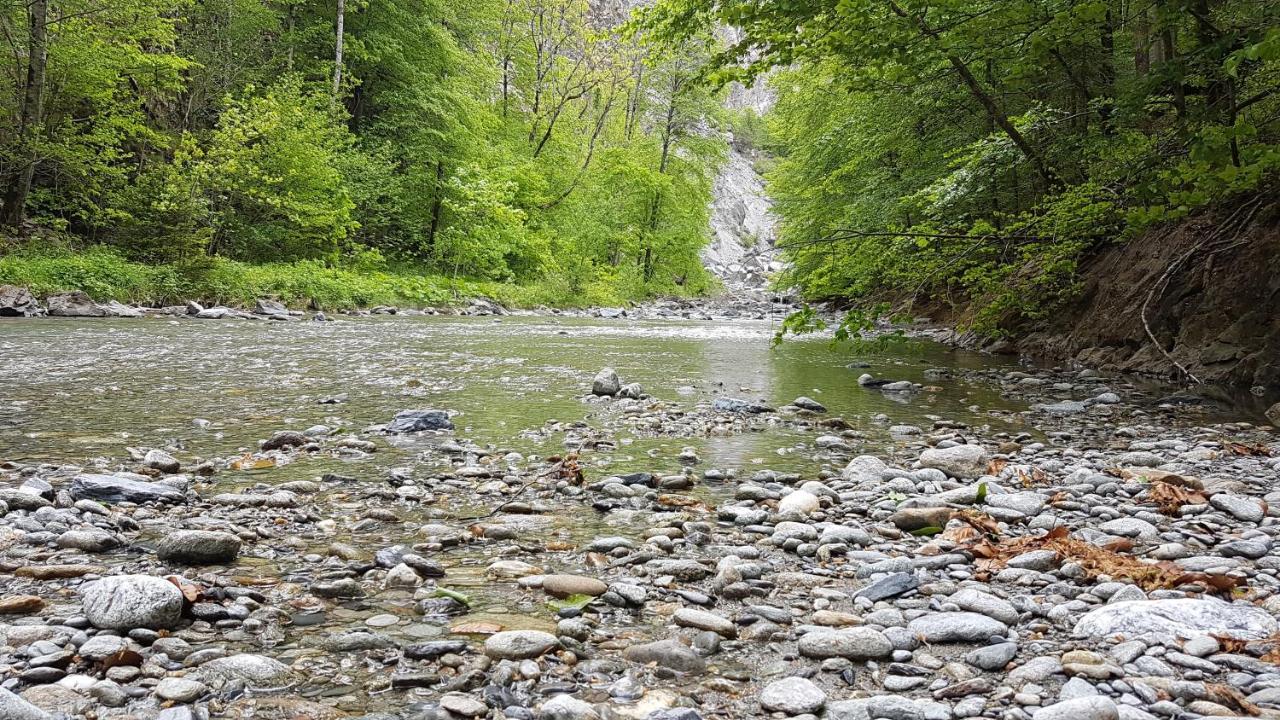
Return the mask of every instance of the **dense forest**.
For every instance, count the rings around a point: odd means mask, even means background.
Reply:
[[[0,148],[3,218],[14,254],[93,250],[95,267],[124,259],[206,276],[238,262],[357,274],[407,267],[399,296],[434,299],[413,275],[552,285],[554,297],[599,302],[669,292],[699,293],[713,288],[697,256],[706,239],[711,186],[729,140],[756,149],[781,221],[780,242],[791,265],[776,283],[816,300],[960,303],[972,306],[971,326],[995,333],[1012,318],[1043,319],[1078,290],[1081,259],[1101,247],[1211,207],[1227,208],[1238,223],[1256,216],[1280,164],[1280,3],[1270,0],[802,0],[670,0],[637,6],[569,0],[279,2],[275,0],[28,0],[6,4],[0,18],[8,44]],[[723,88],[733,81],[768,83],[777,103],[765,117],[722,109]]]
[[[1009,317],[1042,318],[1075,291],[1079,259],[1102,244],[1127,240],[1154,223],[1176,220],[1211,205],[1240,206],[1239,223],[1268,204],[1256,194],[1274,187],[1280,154],[1280,3],[1269,0],[868,0],[863,1],[665,0],[649,22],[663,38],[688,38],[721,24],[742,28],[743,40],[719,53],[714,78],[737,79],[770,71],[779,99],[762,139],[780,158],[768,174],[783,224],[780,236],[793,264],[787,277],[812,298],[979,301],[974,324],[991,331]]]
[[[179,268],[183,274],[225,272],[227,261],[378,270],[390,264],[422,273],[510,282],[552,278],[563,295],[589,293],[592,284],[655,291],[701,290],[708,282],[696,255],[706,236],[710,184],[725,147],[717,97],[700,79],[711,50],[709,33],[655,51],[640,32],[623,32],[624,15],[590,7],[585,0],[402,0],[299,2],[252,0],[25,0],[4,5],[0,19],[9,48],[0,98],[0,173],[4,225],[35,237],[20,250],[45,255],[61,240],[75,251],[107,247],[94,258],[109,265],[115,258]]]

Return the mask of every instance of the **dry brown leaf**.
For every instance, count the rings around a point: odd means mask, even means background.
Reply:
[[[688,496],[675,494],[660,494],[657,498],[657,502],[661,505],[672,507],[682,507],[703,510],[708,510],[707,506],[701,501],[696,498]]]
[[[1011,558],[1032,550],[1053,550],[1062,560],[1075,562],[1082,567],[1090,579],[1105,575],[1110,578],[1127,580],[1147,591],[1174,588],[1187,584],[1198,583],[1205,585],[1209,592],[1228,595],[1245,583],[1244,579],[1233,576],[1186,572],[1172,562],[1148,563],[1130,555],[1121,554],[1132,549],[1132,542],[1122,539],[1103,547],[1070,537],[1067,527],[1058,527],[1043,536],[1011,539],[993,543],[985,538],[966,547],[978,560],[977,564],[979,572],[988,574],[1000,571]]]
[[[106,669],[117,666],[124,666],[139,667],[143,662],[143,658],[137,651],[126,649],[102,659],[102,667]]]
[[[1190,504],[1205,504],[1208,500],[1204,494],[1196,490],[1191,490],[1164,480],[1154,480],[1147,492],[1148,499],[1158,505],[1161,512],[1166,515],[1175,516],[1180,515],[1182,506]]]
[[[968,543],[979,539],[981,535],[978,531],[968,524],[950,527],[940,535],[940,538],[946,540],[956,543]]]
[[[989,463],[987,470],[987,475],[999,476],[1003,469],[1009,464],[1009,460],[1002,458],[993,458]]]
[[[245,455],[233,461],[229,465],[229,469],[236,471],[266,469],[276,466],[275,460],[270,458],[256,458],[249,454]]]
[[[1255,716],[1259,715],[1261,711],[1257,706],[1249,702],[1241,691],[1230,685],[1219,683],[1204,683],[1205,693],[1205,699],[1209,701],[1248,715]]]
[[[1228,442],[1227,447],[1232,454],[1244,456],[1271,456],[1271,452],[1268,447],[1260,443],[1256,443],[1251,445],[1247,444],[1232,442]]]
[[[952,519],[957,519],[966,523],[974,529],[979,532],[992,537],[998,537],[999,533],[999,525],[990,515],[972,510],[966,509],[957,511],[952,515]]]
[[[1229,654],[1238,654],[1244,651],[1245,647],[1248,645],[1248,641],[1224,635],[1211,635],[1219,642],[1222,652]]]
[[[177,587],[182,593],[185,599],[189,603],[194,603],[201,599],[203,587],[187,579],[177,575],[170,575],[165,577],[166,580]]]

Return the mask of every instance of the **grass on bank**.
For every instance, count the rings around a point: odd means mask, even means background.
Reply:
[[[150,306],[176,305],[192,299],[207,304],[246,306],[259,298],[274,298],[292,306],[311,306],[327,310],[369,307],[379,305],[444,306],[483,296],[516,308],[614,306],[662,295],[681,294],[681,288],[655,288],[624,272],[579,282],[562,275],[548,275],[533,283],[521,284],[448,277],[413,267],[328,267],[318,260],[254,265],[213,256],[192,264],[146,264],[126,259],[108,248],[95,247],[80,251],[23,249],[0,257],[0,283],[25,287],[38,297],[79,289],[98,301],[112,300]]]

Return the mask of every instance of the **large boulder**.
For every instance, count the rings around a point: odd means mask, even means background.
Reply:
[[[105,317],[107,314],[106,309],[96,303],[85,293],[81,291],[71,291],[51,295],[47,297],[48,314],[52,316],[73,317]]]
[[[622,386],[620,379],[616,371],[613,368],[607,367],[601,370],[593,379],[592,388],[592,394],[595,395],[612,397],[620,391]]]
[[[1213,635],[1246,640],[1266,639],[1280,631],[1280,623],[1266,611],[1257,606],[1244,603],[1231,603],[1209,598],[1178,598],[1173,599],[1123,601],[1105,605],[1086,614],[1075,624],[1074,633],[1077,637],[1100,638],[1118,635],[1130,638],[1151,634],[1170,635],[1185,638]]]
[[[884,474],[889,468],[883,461],[874,456],[862,455],[851,460],[841,472],[841,479],[848,481],[863,484],[877,484],[885,480]]]
[[[45,314],[45,310],[27,289],[11,285],[0,285],[0,317],[32,317]]]
[[[405,410],[397,413],[391,423],[386,426],[386,431],[390,433],[405,433],[430,430],[454,429],[454,426],[445,410]]]
[[[263,315],[273,319],[289,319],[289,311],[283,304],[278,301],[269,299],[258,299],[256,303],[254,311],[255,314]]]
[[[958,445],[946,448],[930,448],[921,453],[919,460],[921,467],[938,469],[955,478],[968,479],[980,477],[985,474],[988,466],[988,455],[982,447],[975,445]]]
[[[113,301],[102,304],[96,303],[84,291],[71,291],[50,295],[46,300],[49,316],[74,317],[140,317],[144,314],[141,310]]]
[[[92,625],[97,628],[127,631],[138,628],[170,629],[176,626],[180,620],[185,598],[177,586],[161,578],[144,575],[122,575],[105,577],[82,587],[80,593],[84,613]]]
[[[109,502],[131,502],[136,503],[155,502],[180,503],[185,501],[185,494],[169,485],[145,481],[139,476],[113,475],[84,473],[73,477],[69,492],[75,500],[88,499]]]
[[[238,537],[227,532],[200,530],[180,530],[167,535],[160,540],[157,546],[157,555],[161,560],[192,565],[226,564],[232,562],[239,553],[241,542]]]

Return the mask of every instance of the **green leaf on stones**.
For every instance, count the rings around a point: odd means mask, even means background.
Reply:
[[[594,596],[583,594],[575,594],[565,598],[548,601],[547,606],[553,610],[560,611],[565,609],[572,608],[581,610],[595,600]]]
[[[452,599],[468,607],[471,607],[471,600],[466,594],[456,591],[441,587],[439,587],[432,593],[432,597],[442,597]]]
[[[937,526],[927,526],[910,532],[911,535],[919,537],[925,537],[935,535],[943,532],[944,528]]]
[[[987,483],[983,482],[978,485],[978,488],[975,503],[979,505],[983,504],[987,495],[988,490]]]

